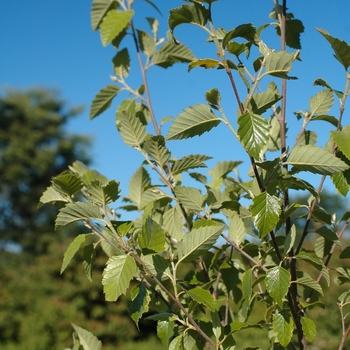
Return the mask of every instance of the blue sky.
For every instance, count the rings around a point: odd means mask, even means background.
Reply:
[[[93,149],[94,167],[109,178],[121,181],[126,196],[128,180],[142,160],[136,151],[124,145],[115,127],[115,110],[121,99],[116,99],[111,109],[90,122],[88,116],[90,102],[98,91],[111,82],[109,76],[112,72],[111,61],[115,53],[112,47],[103,48],[98,33],[92,31],[90,23],[90,11],[91,1],[65,0],[60,1],[26,0],[1,1],[0,10],[0,87],[27,88],[31,86],[40,86],[60,90],[62,97],[72,105],[84,105],[86,110],[67,127],[70,132],[93,135]],[[334,88],[342,91],[346,80],[343,69],[332,56],[331,47],[321,35],[313,29],[317,27],[327,30],[331,35],[350,42],[349,2],[344,0],[334,2],[322,0],[296,0],[288,2],[290,12],[304,23],[305,32],[302,36],[301,62],[296,62],[292,72],[300,80],[289,82],[288,88],[291,98],[288,102],[288,126],[291,132],[289,144],[294,144],[294,136],[302,124],[293,116],[293,111],[308,109],[308,99],[320,90],[311,85],[316,78],[322,77]],[[226,114],[235,118],[236,108],[225,73],[209,70],[195,69],[188,74],[186,63],[167,70],[156,67],[149,72],[149,81],[154,109],[158,120],[167,116],[175,116],[191,105],[204,102],[204,93],[214,87],[218,87],[223,96]],[[190,139],[184,145],[173,140],[169,145],[177,159],[189,153],[201,153],[216,157],[210,166],[220,160],[247,160],[238,143],[221,124],[212,134],[206,134],[200,139]],[[268,15],[273,7],[273,0],[221,0],[213,5],[214,23],[229,30],[242,23],[252,23],[256,26],[270,22]],[[168,10],[182,5],[182,0],[153,0],[163,13],[162,17],[144,1],[135,0],[136,26],[149,30],[145,17],[157,17],[160,21],[160,36],[164,36],[167,29]],[[175,33],[179,40],[189,46],[198,58],[215,58],[214,46],[205,43],[206,35],[197,28],[182,25]],[[279,44],[270,28],[262,37],[269,46],[279,50]],[[130,85],[139,86],[137,60],[132,56],[132,73]],[[323,125],[314,123],[313,128],[321,127],[321,137],[325,134]],[[338,103],[331,114],[338,116]],[[242,176],[247,170],[242,167]]]

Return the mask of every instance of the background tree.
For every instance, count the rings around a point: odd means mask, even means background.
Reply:
[[[61,100],[56,92],[40,89],[30,89],[26,91],[8,90],[0,99],[0,248],[10,243],[18,244],[24,251],[38,252],[43,250],[45,239],[49,237],[46,233],[51,233],[56,211],[48,207],[42,207],[38,210],[39,199],[44,189],[49,186],[51,177],[65,170],[73,161],[78,159],[89,164],[87,149],[89,138],[85,136],[69,134],[64,128],[71,119],[80,111],[82,107],[69,108],[65,102]]]
[[[64,276],[59,274],[63,255],[71,238],[84,231],[84,227],[76,225],[53,234],[53,226],[57,209],[49,206],[37,207],[42,193],[50,183],[51,177],[65,170],[73,161],[78,159],[89,165],[89,138],[83,135],[69,134],[64,127],[82,108],[69,108],[55,91],[40,89],[30,89],[24,91],[10,90],[1,96],[0,101],[0,241],[2,250],[0,256],[0,348],[4,350],[19,350],[34,349],[39,350],[54,349],[61,350],[69,344],[71,339],[71,321],[93,330],[104,341],[106,349],[114,349],[116,345],[150,334],[147,324],[144,333],[138,333],[134,323],[127,316],[127,306],[124,300],[106,306],[100,285],[101,275],[104,260],[97,254],[93,279],[91,283],[83,274],[79,273],[80,265],[73,264]]]

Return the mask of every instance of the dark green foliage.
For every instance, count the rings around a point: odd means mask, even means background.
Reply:
[[[64,130],[65,125],[82,109],[78,108],[69,109],[64,101],[60,100],[56,92],[39,89],[31,89],[27,91],[9,90],[0,97],[0,248],[12,243],[19,245],[25,251],[42,252],[45,248],[45,234],[51,232],[56,211],[49,207],[37,208],[41,196],[46,187],[50,185],[51,178],[66,169],[75,160],[79,159],[88,163],[87,147],[90,141],[86,136],[70,135]]]

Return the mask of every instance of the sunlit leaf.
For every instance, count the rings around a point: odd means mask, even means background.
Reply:
[[[96,336],[95,336],[90,332],[72,323],[72,325],[74,329],[78,335],[80,344],[83,348],[85,350],[100,350],[102,349],[102,345],[101,340],[100,342]]]
[[[324,295],[323,292],[322,288],[319,283],[318,283],[310,277],[308,276],[304,276],[296,280],[296,284],[297,283],[312,289],[319,293],[322,297]]]
[[[171,237],[179,241],[183,238],[183,233],[184,235],[183,228],[183,219],[184,221],[179,205],[177,204],[176,206],[167,210],[164,214],[163,219],[163,223],[165,230],[169,233]]]
[[[346,197],[350,189],[349,183],[348,182],[346,178],[342,172],[341,172],[331,175],[332,182],[339,193]]]
[[[296,79],[293,77],[291,77],[286,74],[291,70],[293,61],[294,61],[294,55],[286,52],[287,51],[283,51],[277,52],[271,51],[266,57],[266,74],[267,74],[281,78],[286,79]]]
[[[187,139],[195,136],[199,136],[215,127],[219,124],[221,120],[215,115],[209,107],[203,104],[199,104],[185,109],[183,113],[180,113],[170,128],[169,132],[166,139],[171,140]]]
[[[182,44],[172,44],[167,41],[160,49],[160,50],[155,53],[152,60],[152,64],[165,68],[172,66],[175,63],[188,63],[196,59],[196,58],[190,49],[186,46]]]
[[[214,68],[218,67],[223,66],[222,62],[220,62],[220,61],[208,58],[209,59],[200,59],[193,61],[189,64],[188,71],[189,73],[193,68],[200,67],[207,69],[210,68]]]
[[[173,337],[174,333],[174,321],[170,321],[166,320],[167,321],[159,320],[157,324],[157,335],[159,339],[160,339],[165,349],[169,349],[169,345]]]
[[[226,178],[227,175],[239,165],[243,163],[240,161],[220,161],[207,173],[214,179],[212,180],[219,178]]]
[[[93,99],[92,103],[90,107],[90,119],[92,119],[99,115],[103,112],[110,106],[113,99],[118,93],[121,89],[115,85],[111,84],[109,84],[98,92],[94,99]]]
[[[164,136],[160,135],[156,136],[151,136],[146,138],[142,146],[143,150],[156,162],[158,166],[162,168],[165,163],[169,161],[171,155],[170,152],[166,146]]]
[[[309,342],[312,342],[314,338],[316,335],[316,326],[313,320],[309,318],[305,317],[301,317],[301,323],[304,335]]]
[[[92,276],[96,253],[95,248],[93,244],[89,244],[89,245],[84,246],[83,251],[83,266],[86,277],[88,278],[91,283],[92,281]]]
[[[249,269],[245,271],[242,276],[242,290],[244,299],[248,300],[249,302],[252,292],[252,282],[253,278],[252,269]],[[232,326],[231,329],[232,331]]]
[[[239,137],[242,144],[248,153],[252,156],[258,159],[261,151],[266,145],[269,137],[269,128],[268,121],[262,116],[251,113],[245,113],[238,118],[238,123],[239,127],[238,132]]]
[[[342,130],[336,131],[331,131],[331,138],[336,144],[340,151],[350,160],[350,125],[348,125],[344,127],[343,126]]]
[[[266,236],[276,225],[279,219],[281,211],[281,202],[277,197],[270,195],[266,192],[260,194],[253,199],[253,204],[251,208],[251,212],[253,216],[255,225],[259,231],[259,236],[262,238]]]
[[[284,299],[288,291],[291,279],[290,273],[279,265],[268,270],[266,274],[265,280],[266,288],[269,293],[282,309]]]
[[[59,192],[64,195],[72,196],[74,194],[80,190],[83,186],[83,184],[80,178],[75,174],[71,172],[65,172],[61,174],[52,178],[51,183],[52,181],[52,187]]]
[[[199,212],[203,210],[203,205],[205,198],[205,196],[201,194],[199,190],[195,188],[189,187],[180,186],[176,186],[174,190],[176,196],[179,200],[185,207],[187,210],[192,211],[197,211]]]
[[[83,202],[77,202],[75,203],[68,203],[65,207],[61,208],[57,216],[55,223],[55,228],[58,229],[68,224],[79,221],[90,219],[103,219],[97,206],[91,203]]]
[[[125,29],[132,18],[134,11],[130,10],[122,11],[114,9],[111,9],[103,19],[100,25],[100,31],[101,39],[103,46],[107,45],[119,34]]]
[[[140,47],[142,51],[146,56],[151,57],[155,54],[156,50],[156,45],[153,37],[146,32],[141,30],[137,30]]]
[[[124,112],[120,123],[121,135],[125,143],[130,146],[136,147],[140,147],[142,143],[146,138],[147,134],[145,126],[141,123],[140,119],[135,116],[128,113],[128,112]]]
[[[114,180],[110,180],[107,184],[102,184],[98,181],[93,181],[87,190],[90,200],[95,203],[103,206],[114,202],[119,198],[119,194],[120,190],[119,187],[119,183]]]
[[[212,221],[204,221],[204,226],[192,229],[190,233],[186,234],[181,242],[179,242],[178,249],[179,259],[178,263],[183,262],[189,262],[196,259],[200,256],[206,253],[213,245],[225,227]]]
[[[331,175],[331,174],[347,170],[349,166],[334,155],[318,147],[310,145],[306,145],[304,146],[297,146],[293,148],[285,164],[289,164],[301,171],[309,171],[313,173],[317,173],[323,175]]]
[[[273,318],[272,324],[274,332],[276,333],[278,342],[285,348],[286,347],[287,347],[291,340],[293,333],[294,325],[292,317],[285,311],[284,311],[280,313],[274,313]]]
[[[205,163],[203,161],[211,159],[211,157],[203,155],[197,154],[193,154],[180,158],[179,160],[175,160],[173,163],[171,170],[173,175],[181,173],[190,169],[199,168],[203,168],[207,167]]]
[[[309,102],[312,116],[313,115],[318,115],[327,114],[330,109],[333,105],[334,101],[334,96],[332,90],[328,89],[325,90],[322,90],[317,93],[316,96],[312,97]]]
[[[102,285],[103,285],[105,297],[107,301],[116,301],[120,295],[124,294],[128,288],[132,279],[136,273],[137,269],[135,261],[131,256],[127,255],[121,255],[119,256],[114,256],[108,259],[107,264],[103,272]]]
[[[40,203],[47,203],[64,202],[68,203],[69,202],[68,197],[64,195],[55,189],[51,186],[49,187],[47,187],[47,188],[40,198]]]
[[[103,18],[110,9],[115,9],[119,7],[118,3],[114,0],[94,0],[92,4],[91,11],[91,22],[92,30],[95,31],[97,30]]]
[[[246,232],[243,220],[240,218],[237,212],[233,212],[232,215],[229,227],[229,236],[232,240],[237,246],[241,246],[239,245],[244,242],[246,236]]]
[[[263,113],[277,102],[282,98],[282,96],[268,91],[269,92],[265,92],[254,94],[252,97],[248,106],[249,110],[253,113],[258,115]]]
[[[151,184],[150,177],[147,171],[142,167],[140,167],[133,175],[130,180],[129,185],[129,199],[139,207],[142,199],[142,195],[148,188]]]

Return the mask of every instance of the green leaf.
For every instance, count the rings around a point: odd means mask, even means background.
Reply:
[[[297,170],[304,171],[309,171],[313,173],[324,175],[331,175],[331,174],[347,170],[349,166],[338,158],[332,154],[318,147],[310,145],[306,145],[304,146],[297,146],[293,148],[285,164],[289,164],[294,166]]]
[[[207,167],[205,163],[203,161],[211,159],[211,157],[204,155],[196,154],[192,154],[190,155],[189,155],[174,161],[171,169],[171,173],[174,175],[179,174],[190,169],[199,168],[203,168]]]
[[[219,124],[221,120],[215,115],[209,107],[203,104],[198,104],[200,105],[190,107],[185,109],[184,112],[179,114],[178,117],[171,126],[166,139],[171,140],[187,139],[195,136],[199,136],[215,127]]]
[[[91,234],[81,234],[77,236],[76,236],[74,240],[70,244],[65,253],[64,252],[64,256],[60,272],[60,274],[62,274],[74,256],[78,251],[80,248],[82,244],[84,244],[87,239],[93,235]]]
[[[130,58],[129,53],[127,48],[125,48],[117,52],[117,53],[112,60],[114,73],[116,76],[121,78],[125,78],[129,75],[130,67]]]
[[[315,337],[316,333],[316,326],[313,320],[309,318],[305,317],[301,317],[301,323],[304,335],[309,342],[312,342]]]
[[[348,125],[344,127],[343,126],[342,130],[336,131],[331,131],[331,138],[336,144],[341,152],[350,160],[350,125]]]
[[[332,230],[325,226],[321,226],[321,227],[315,230],[315,234],[316,233],[321,236],[328,240],[332,241],[332,242],[337,244],[340,248],[341,246],[341,244],[338,236],[336,232],[332,231]]]
[[[205,97],[206,100],[209,104],[211,108],[218,110],[220,105],[221,97],[219,90],[216,88],[214,88],[206,92]]]
[[[289,272],[280,266],[275,266],[267,271],[265,279],[266,288],[271,297],[274,299],[281,309],[283,306],[283,301],[288,291],[290,285],[291,277]]]
[[[140,167],[134,174],[131,178],[129,184],[129,197],[132,202],[138,207],[140,206],[142,198],[142,194],[150,187],[151,183],[150,177],[147,171],[142,167]]]
[[[160,280],[165,280],[170,279],[172,278],[172,274],[169,268],[169,262],[159,255],[146,255],[148,256],[143,256],[142,259],[147,268],[150,272],[150,273],[154,275]]]
[[[316,30],[326,38],[326,39],[331,45],[334,51],[334,56],[344,67],[346,71],[350,65],[350,46],[344,41],[340,40],[337,38],[333,37],[326,31],[322,29],[316,28]]]
[[[199,212],[203,210],[203,205],[205,198],[205,196],[201,194],[199,190],[195,188],[182,186],[176,186],[174,190],[176,196],[180,202],[184,205],[187,210],[192,211]]]
[[[90,119],[92,119],[99,115],[103,112],[108,108],[109,108],[113,99],[117,94],[120,90],[120,88],[114,85],[110,84],[109,84],[98,92],[98,93],[93,100],[90,109]]]
[[[258,159],[261,151],[266,145],[269,138],[269,128],[268,121],[264,117],[249,112],[242,115],[238,118],[238,126],[239,124],[238,133],[240,141],[247,152],[253,157]]]
[[[245,271],[242,276],[242,286],[243,298],[249,302],[252,292],[252,281],[253,273],[252,269],[249,269]],[[231,329],[232,331],[232,326]]]
[[[121,135],[123,139],[125,144],[134,147],[141,147],[142,142],[146,139],[147,135],[145,126],[141,123],[140,119],[126,112],[124,112],[120,123]]]
[[[90,245],[85,246],[83,250],[83,265],[84,271],[86,275],[90,282],[92,282],[92,275],[95,259],[96,254],[94,245],[92,244],[88,244]]]
[[[169,233],[172,238],[178,241],[180,241],[183,237],[183,218],[180,207],[178,204],[176,206],[167,210],[164,214],[163,219],[163,223],[165,230]]]
[[[91,203],[83,202],[78,202],[74,203],[68,203],[65,207],[61,208],[57,216],[55,223],[55,229],[58,229],[68,224],[79,221],[90,219],[102,219],[100,212],[98,207]]]
[[[180,262],[184,263],[189,262],[196,259],[200,256],[208,252],[216,241],[225,227],[213,221],[203,221],[203,225],[197,228],[193,228],[190,233],[186,234],[183,239],[178,245],[178,254],[179,258],[178,265]]]
[[[47,188],[40,198],[40,203],[44,203],[43,204],[47,203],[64,202],[68,203],[69,202],[68,197],[62,194],[51,186],[49,187],[47,187]],[[40,206],[40,205],[41,204],[37,205]]]
[[[326,121],[336,127],[338,126],[338,119],[333,116],[327,115],[318,115],[320,116],[316,116],[312,117],[311,121]]]
[[[173,337],[174,333],[174,322],[172,321],[158,321],[157,326],[157,335],[158,337],[161,341],[165,348],[165,349],[169,349],[169,345]]]
[[[213,297],[208,290],[203,289],[199,287],[197,287],[190,290],[185,291],[192,299],[201,304],[207,307],[213,312],[216,310],[215,301]]]
[[[266,70],[265,74],[267,74],[281,78],[286,79],[297,79],[294,77],[290,77],[286,74],[291,70],[294,59],[294,54],[288,53],[285,51],[276,52],[272,51],[267,54],[266,59]]]
[[[111,9],[115,9],[118,7],[118,3],[114,0],[94,0],[92,4],[91,11],[91,22],[92,30],[95,31],[97,30],[99,26],[107,12]]]
[[[328,89],[326,89],[318,92],[314,97],[310,98],[309,105],[310,103],[311,114],[314,115],[318,115],[327,114],[330,109],[333,105],[334,101],[334,96],[332,90]]]
[[[140,283],[140,284],[132,289],[130,295],[131,293],[131,299],[128,303],[128,310],[131,317],[135,323],[136,326],[139,330],[139,326],[138,323],[143,314],[149,311],[149,304],[151,300],[151,294],[145,287],[143,283]]]
[[[272,324],[274,332],[276,333],[278,342],[284,347],[287,347],[290,342],[292,338],[293,333],[294,325],[293,321],[289,314],[285,312],[281,313],[276,312],[273,316],[273,319]]]
[[[207,69],[210,68],[223,67],[223,66],[222,62],[212,59],[208,58],[206,59],[200,59],[193,61],[189,64],[188,71],[189,73],[193,68],[200,67]]]
[[[168,24],[171,31],[172,31],[178,26],[182,24],[191,23],[204,27],[208,21],[209,11],[201,4],[196,2],[192,4],[185,4],[180,7],[170,10],[170,16],[169,14]]]
[[[176,336],[178,337],[173,338],[169,346],[169,350],[184,350],[182,345],[183,335]]]
[[[323,293],[322,287],[315,281],[310,277],[308,276],[304,276],[296,280],[296,283],[303,285],[314,290],[320,294],[321,296],[325,295]]]
[[[350,189],[349,183],[344,175],[344,173],[340,172],[332,175],[331,176],[332,182],[339,193],[346,197]]]
[[[106,184],[102,185],[99,181],[93,180],[91,184],[87,189],[89,199],[94,203],[103,206],[115,202],[119,197],[120,190],[119,187],[119,183],[114,180],[110,181]]]
[[[258,228],[260,238],[264,237],[275,227],[278,222],[281,211],[281,201],[276,197],[270,195],[266,192],[260,194],[253,199],[253,204],[251,208],[251,212],[253,216],[255,226]]]
[[[287,236],[284,243],[284,254],[286,257],[289,252],[290,252],[294,245],[296,237],[296,226],[293,224],[290,230],[290,231]]]
[[[163,230],[151,217],[147,217],[142,227],[142,233],[138,237],[138,243],[144,255],[164,252],[165,248],[165,235]]]
[[[285,174],[287,175],[283,175],[277,179],[279,187],[283,190],[286,191],[287,189],[302,190],[306,190],[310,192],[316,199],[318,196],[317,192],[313,186],[306,181],[299,178],[294,177],[289,174]]]
[[[243,220],[240,218],[237,212],[233,212],[232,215],[229,227],[229,236],[232,240],[237,246],[241,246],[239,245],[244,242],[246,236],[246,232]]]
[[[286,23],[286,45],[292,48],[297,49],[301,49],[300,35],[304,32],[304,27],[301,21],[296,19],[291,18],[291,19],[287,18]],[[276,25],[276,28],[278,35],[281,35],[280,27]]]
[[[156,136],[151,136],[146,138],[142,146],[143,150],[156,162],[158,166],[162,168],[165,163],[169,161],[171,155],[165,144],[165,140],[163,136],[162,135],[158,135]]]
[[[160,49],[160,50],[155,53],[152,60],[152,65],[157,65],[161,67],[166,68],[171,66],[175,63],[188,63],[196,59],[196,58],[190,49],[186,46],[182,44],[174,44],[167,42]]]
[[[225,48],[229,42],[233,39],[238,37],[243,38],[251,42],[255,42],[257,39],[257,34],[256,29],[253,25],[249,23],[250,24],[242,24],[231,30],[226,33],[222,41],[222,47]]]
[[[111,9],[103,19],[100,25],[100,31],[101,39],[103,46],[106,46],[126,28],[131,20],[134,13],[134,10],[119,11],[121,10]]]
[[[257,93],[253,95],[247,107],[254,114],[260,115],[263,113],[277,102],[282,99],[282,96],[274,92],[266,91],[268,92]]]
[[[105,297],[107,301],[116,301],[120,295],[124,294],[128,288],[132,279],[137,271],[137,267],[135,261],[131,256],[127,255],[121,255],[119,256],[114,256],[108,259],[107,264],[103,272],[102,285],[103,285]]]
[[[96,336],[95,336],[90,332],[72,323],[72,325],[74,329],[78,335],[80,343],[84,350],[99,350],[103,347],[102,346],[101,340],[100,342]]]
[[[146,32],[141,30],[137,29],[138,38],[140,45],[141,50],[146,56],[150,58],[151,57],[155,54],[156,50],[156,46],[154,38]]]
[[[233,170],[238,167],[238,165],[242,164],[242,161],[220,161],[209,171],[208,172],[209,176],[210,174],[213,180],[220,178],[226,178],[227,175]]]
[[[340,91],[333,89],[324,79],[320,78],[319,78],[314,81],[313,85],[318,86],[326,87],[334,92],[339,99],[343,98],[344,94]]]
[[[52,177],[51,183],[52,181],[52,187],[59,192],[64,195],[67,194],[65,195],[71,196],[80,190],[83,186],[83,184],[81,180],[76,174],[69,172],[65,172],[53,178]]]

